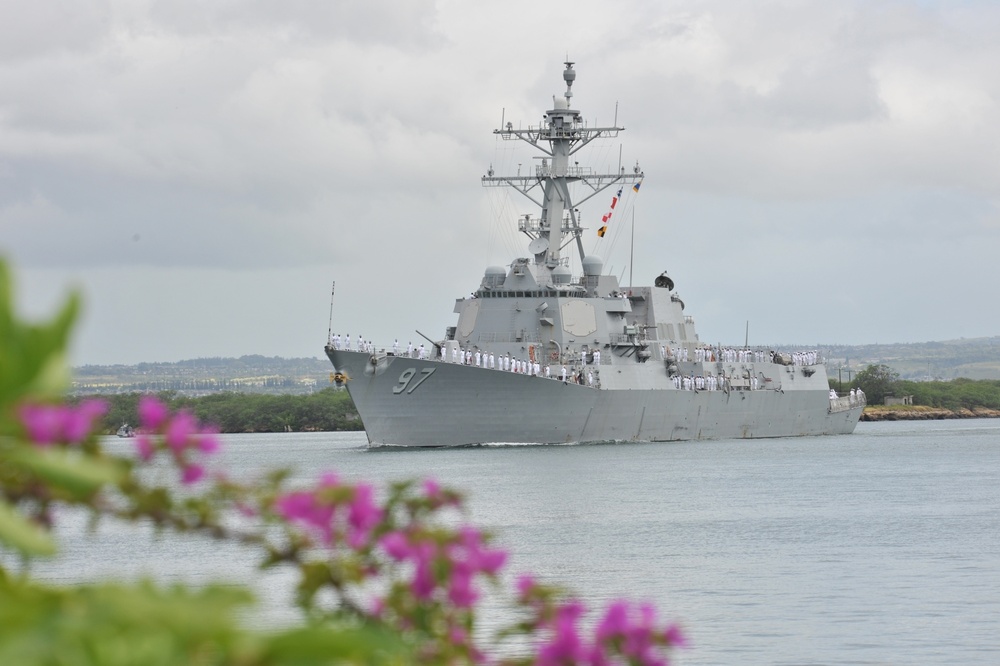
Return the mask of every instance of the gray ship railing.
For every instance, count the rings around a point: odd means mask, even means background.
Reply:
[[[861,406],[865,406],[866,402],[864,398],[853,398],[850,396],[838,396],[840,397],[830,399],[830,412],[835,413],[847,411],[855,407]]]

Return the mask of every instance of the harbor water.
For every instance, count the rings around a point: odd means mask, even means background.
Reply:
[[[235,478],[250,478],[271,467],[292,466],[296,482],[310,483],[325,471],[377,482],[427,476],[469,492],[472,521],[494,532],[497,542],[511,551],[510,573],[529,572],[572,588],[596,611],[614,598],[654,601],[662,617],[680,620],[691,642],[676,660],[681,664],[1000,664],[1000,419],[928,422],[860,423],[854,435],[773,440],[547,446],[505,446],[450,449],[366,449],[364,433],[293,433],[225,436],[220,463]],[[144,576],[195,583],[219,580],[251,584],[262,600],[249,622],[273,625],[295,621],[289,572],[259,573],[250,552],[189,537],[159,536],[141,527],[104,525],[92,536],[77,515],[61,521],[61,556],[34,569],[39,578],[58,582]],[[111,447],[128,446],[128,442],[108,439]]]

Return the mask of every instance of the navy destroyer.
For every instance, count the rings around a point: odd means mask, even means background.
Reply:
[[[617,137],[623,126],[589,126],[571,105],[576,71],[568,61],[563,72],[566,91],[555,97],[541,124],[523,129],[506,122],[494,133],[504,140],[522,141],[543,154],[529,175],[497,176],[491,167],[481,184],[514,188],[541,211],[518,219],[518,229],[526,238],[526,255],[514,258],[508,266],[488,266],[475,292],[455,302],[456,325],[448,327],[443,338],[415,349],[377,348],[368,342],[331,335],[325,350],[335,369],[335,380],[349,390],[371,445],[450,446],[490,443],[549,443],[764,438],[851,433],[864,409],[864,394],[840,396],[830,390],[825,367],[817,352],[703,344],[667,272],[657,275],[649,287],[623,287],[614,275],[605,274],[601,258],[584,254],[579,206],[600,192],[617,187],[611,211],[624,191],[638,191],[644,174],[638,166],[602,174],[572,160],[576,152],[598,138]],[[583,275],[572,274],[567,248],[578,252]],[[603,237],[608,217],[596,232]]]

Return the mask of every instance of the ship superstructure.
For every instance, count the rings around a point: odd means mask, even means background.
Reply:
[[[527,256],[514,258],[508,266],[488,266],[475,293],[455,301],[456,325],[448,328],[443,339],[416,350],[348,349],[341,339],[330,340],[325,351],[354,400],[371,444],[438,446],[502,442],[545,443],[775,437],[853,432],[864,405],[863,396],[841,397],[831,394],[823,361],[811,350],[793,352],[702,344],[670,277],[663,271],[650,286],[622,288],[616,276],[605,274],[601,258],[584,253],[579,207],[612,186],[637,188],[644,177],[639,165],[612,173],[595,172],[571,159],[582,148],[599,137],[615,137],[624,127],[589,127],[572,105],[576,69],[568,61],[562,74],[567,90],[555,97],[540,126],[519,129],[509,122],[495,132],[503,139],[523,141],[543,154],[532,173],[522,176],[484,175],[482,185],[512,187],[539,207],[539,215],[519,218],[518,227],[527,239]],[[573,276],[567,252],[572,245],[580,257],[582,275]]]

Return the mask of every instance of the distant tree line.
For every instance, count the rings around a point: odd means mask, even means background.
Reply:
[[[283,395],[229,392],[221,392],[199,397],[185,397],[168,390],[155,394],[173,409],[188,409],[201,421],[213,424],[224,433],[241,433],[295,431],[355,431],[364,429],[350,397],[346,391],[327,388],[308,395]],[[121,425],[138,423],[137,405],[142,392],[98,396],[109,402],[109,410],[102,423],[102,430],[109,434],[115,433]]]
[[[873,364],[856,374],[850,386],[864,390],[870,405],[883,404],[885,397],[890,396],[901,397],[907,395],[913,395],[913,404],[953,410],[981,408],[1000,409],[1000,380],[975,380],[960,378],[948,381],[917,382],[899,379],[899,375],[889,366],[882,364]],[[831,387],[837,387],[837,382],[831,379]]]

